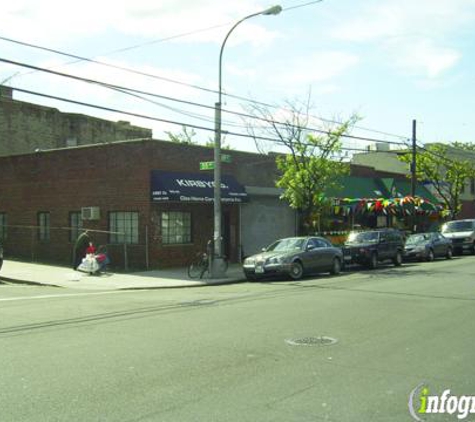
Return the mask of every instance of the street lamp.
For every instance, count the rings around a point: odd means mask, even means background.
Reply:
[[[230,35],[236,27],[244,21],[253,17],[261,15],[278,15],[282,10],[281,5],[276,5],[260,12],[251,14],[238,21],[228,32],[221,46],[219,58],[219,94],[218,101],[215,105],[215,133],[214,156],[214,233],[213,237],[214,241],[214,247],[212,259],[211,272],[212,278],[219,278],[224,276],[225,270],[223,259],[222,229],[221,224],[222,220],[221,211],[221,119],[222,97],[222,64],[223,50]]]

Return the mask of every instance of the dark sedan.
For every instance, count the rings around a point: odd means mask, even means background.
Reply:
[[[246,278],[253,281],[267,277],[281,275],[288,276],[294,280],[298,280],[305,274],[321,272],[329,272],[332,274],[339,274],[343,263],[343,258],[341,249],[333,246],[328,240],[320,237],[293,237],[278,240],[265,249],[260,253],[249,257],[244,260],[243,269]]]
[[[1,244],[0,245],[0,269],[2,268],[3,262],[3,248]]]
[[[452,241],[441,234],[437,232],[432,232],[428,233],[419,233],[410,235],[406,240],[404,255],[404,260],[421,260],[432,261],[437,257],[444,257],[448,259],[452,259],[453,250]]]

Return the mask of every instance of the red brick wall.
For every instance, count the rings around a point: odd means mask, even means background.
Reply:
[[[128,245],[127,254],[130,267],[144,267],[146,252],[146,227],[149,234],[149,261],[151,267],[177,266],[188,262],[194,253],[205,250],[206,240],[213,236],[213,204],[151,204],[150,181],[150,172],[154,169],[177,171],[199,172],[199,162],[212,160],[213,150],[209,148],[195,147],[155,141],[141,141],[109,144],[41,152],[32,154],[0,158],[0,212],[7,213],[8,225],[18,227],[10,227],[5,245],[6,256],[15,256],[42,261],[70,264],[73,244],[69,240],[69,212],[80,211],[81,207],[95,206],[101,209],[101,218],[97,221],[84,221],[85,227],[94,230],[108,231],[108,211],[135,211],[139,213],[139,245]],[[162,246],[157,229],[157,216],[162,209],[191,210],[193,222],[193,244],[184,246]],[[37,240],[36,229],[30,227],[37,225],[37,215],[39,211],[50,212],[51,240],[43,244]],[[223,206],[223,211],[230,213],[233,243],[230,253],[232,259],[238,259],[237,246],[239,242],[238,205]],[[123,246],[108,245],[112,261],[122,268],[124,256]],[[93,233],[95,244],[107,244],[107,234]],[[239,165],[239,161],[223,169],[223,173],[230,173]]]
[[[462,201],[462,209],[460,213],[458,214],[457,219],[460,219],[475,218],[475,201]]]

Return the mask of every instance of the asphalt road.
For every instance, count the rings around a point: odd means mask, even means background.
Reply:
[[[55,421],[333,421],[412,421],[407,405],[411,391],[423,382],[436,395],[449,388],[456,395],[475,395],[475,368],[473,329],[475,317],[475,257],[468,256],[448,261],[381,268],[375,271],[361,271],[336,277],[324,275],[295,282],[279,281],[186,289],[121,292],[84,292],[62,289],[0,285],[0,421],[28,422]],[[426,415],[425,421],[458,421],[456,415]],[[289,339],[311,341],[311,346],[291,345]],[[334,345],[322,345],[322,336],[337,339]],[[463,420],[475,421],[474,413]]]

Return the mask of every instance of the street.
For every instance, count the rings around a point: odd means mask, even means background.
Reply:
[[[109,291],[87,292],[71,289],[0,284],[0,418],[1,422],[102,421],[140,422],[157,421],[412,421],[407,405],[411,391],[424,382],[435,395],[449,388],[454,395],[475,395],[473,323],[475,319],[475,256],[465,256],[431,263],[409,263],[397,268],[390,265],[371,271],[362,269],[335,277],[324,274],[297,282],[273,281],[209,287],[136,291]],[[458,421],[456,413],[424,416],[427,421]],[[326,337],[337,340],[335,344],[325,344]],[[475,420],[475,415],[468,415],[466,421]],[[301,340],[310,345],[298,345]]]

